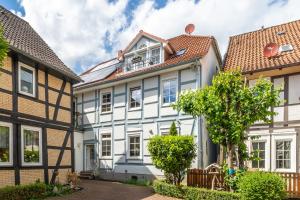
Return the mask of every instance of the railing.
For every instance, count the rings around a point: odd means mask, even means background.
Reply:
[[[128,63],[124,65],[125,69],[124,71],[128,72],[129,71],[135,70],[141,68],[149,66],[156,64],[160,63],[159,62],[159,57],[155,56],[146,58],[139,57],[135,58],[135,61],[134,59]]]
[[[187,185],[190,186],[204,188],[211,189],[212,187],[212,180],[214,175],[209,173],[207,170],[199,169],[189,169],[187,175]],[[300,197],[300,173],[276,173],[278,174],[283,178],[286,184],[286,190],[288,194],[289,197]],[[224,174],[220,173],[215,176],[218,178],[217,185],[216,183],[215,188],[219,188],[218,187],[227,189],[229,189],[225,187],[224,176]]]

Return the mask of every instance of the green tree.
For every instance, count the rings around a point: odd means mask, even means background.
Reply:
[[[169,135],[175,136],[179,134],[178,133],[176,125],[174,121],[173,121],[170,128],[169,133]]]
[[[148,145],[148,149],[150,153],[152,160],[153,164],[159,169],[163,170],[167,177],[166,177],[172,184],[179,185],[183,179],[186,172],[186,169],[190,167],[193,159],[196,157],[196,146],[192,136],[175,136],[169,135],[167,136],[155,136],[151,138]]]
[[[5,38],[4,39],[3,30],[1,26],[0,28],[0,64],[2,67],[3,63],[3,62],[6,56],[7,56],[9,45]]]
[[[179,99],[174,106],[175,109],[182,111],[195,117],[204,116],[206,121],[206,125],[210,137],[213,142],[226,148],[227,158],[227,165],[231,170],[233,167],[233,158],[235,154],[235,149],[238,149],[237,160],[240,166],[243,166],[244,161],[246,154],[246,146],[244,142],[247,139],[246,130],[257,121],[262,121],[268,123],[271,121],[272,116],[276,114],[270,108],[277,105],[280,103],[278,90],[273,89],[273,85],[270,81],[263,79],[258,79],[255,85],[251,87],[248,86],[246,80],[239,71],[228,71],[226,72],[222,72],[215,76],[211,85],[195,91],[188,91],[180,95]]]

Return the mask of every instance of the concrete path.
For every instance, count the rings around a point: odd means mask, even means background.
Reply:
[[[136,186],[114,182],[101,181],[95,180],[81,180],[80,186],[84,188],[82,191],[76,192],[70,195],[65,196],[61,197],[57,197],[46,199],[49,200],[176,200],[175,198],[167,197],[156,194],[155,195],[151,187]]]

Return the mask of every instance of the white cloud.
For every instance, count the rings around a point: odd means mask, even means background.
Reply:
[[[300,13],[298,9],[300,6],[300,0],[274,0],[271,6],[271,0],[203,0],[196,4],[192,1],[186,0],[168,1],[165,7],[158,9],[153,1],[147,0],[143,1],[133,12],[133,20],[129,25],[126,19],[125,9],[128,1],[120,0],[114,3],[109,3],[104,0],[23,0],[21,1],[26,13],[25,18],[55,51],[66,64],[74,67],[76,63],[80,63],[83,69],[93,64],[109,58],[115,55],[117,50],[124,48],[137,33],[141,29],[148,32],[167,39],[183,33],[185,25],[189,23],[193,23],[197,26],[194,34],[209,35],[214,35],[217,39],[222,53],[225,53],[229,36],[258,29],[263,25],[266,26],[274,25],[298,19],[300,19]],[[105,50],[105,43],[113,44],[113,50],[111,53]],[[110,37],[106,37],[108,32]]]

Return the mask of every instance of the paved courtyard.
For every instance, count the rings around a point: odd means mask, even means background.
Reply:
[[[162,196],[157,194],[154,194],[153,190],[149,187],[137,186],[125,184],[114,182],[101,181],[93,180],[82,180],[80,184],[84,189],[81,191],[73,193],[73,194],[61,197],[57,197],[46,199],[49,200],[176,200],[175,198],[167,197]]]

